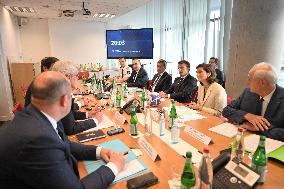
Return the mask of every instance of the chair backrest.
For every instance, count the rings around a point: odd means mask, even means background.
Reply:
[[[79,80],[82,79],[83,75],[84,75],[87,80],[89,77],[89,72],[87,71],[81,71],[77,73],[79,74],[77,76]]]
[[[197,102],[198,100],[198,87],[196,87],[196,90],[195,88],[192,94],[191,102]]]
[[[23,107],[20,103],[16,103],[12,111],[14,114],[19,111],[23,109]]]
[[[229,97],[227,97],[227,105],[231,103],[234,99],[235,98]]]

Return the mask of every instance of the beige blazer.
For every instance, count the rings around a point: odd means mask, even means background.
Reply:
[[[216,82],[213,82],[209,87],[205,95],[204,92],[204,86],[200,85],[198,87],[198,104],[202,106],[202,111],[203,111],[216,116],[220,116],[222,112],[224,107],[226,107],[227,103],[227,95],[225,90],[221,85]]]

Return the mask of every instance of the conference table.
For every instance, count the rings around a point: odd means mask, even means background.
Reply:
[[[114,116],[114,112],[109,110],[106,108],[103,113],[125,129],[126,133],[123,133],[84,143],[88,145],[94,145],[115,139],[119,139],[128,146],[132,148],[139,148],[144,153],[138,158],[148,166],[149,170],[155,174],[159,179],[159,183],[150,187],[151,188],[155,188],[164,189],[169,188],[168,180],[172,179],[172,174],[174,168],[176,172],[182,173],[185,161],[184,157],[171,148],[167,144],[154,134],[147,136],[144,135],[145,139],[152,145],[162,159],[155,162],[151,160],[150,156],[146,154],[138,143],[138,139],[130,136],[130,116],[124,112],[123,115],[129,123],[123,124]],[[213,116],[203,112],[199,113],[207,117],[204,119],[195,120],[184,123],[212,138],[214,144],[209,144],[210,151],[212,160],[213,159],[218,156],[220,151],[228,148],[230,143],[235,139],[233,138],[229,138],[209,131],[208,129],[224,122],[224,120],[218,117]],[[284,164],[268,159],[267,171],[268,170],[265,183],[256,187],[258,188],[263,189],[272,188],[270,189],[284,188],[284,184],[282,176],[284,175]],[[194,147],[201,152],[206,145],[200,141],[190,136],[188,133],[184,132],[184,126],[180,133],[180,138]],[[87,172],[84,166],[83,162],[79,162],[78,165],[81,179],[86,176]],[[109,188],[117,189],[126,188],[126,180],[110,186]],[[169,105],[171,99],[165,99],[157,108],[161,108]],[[144,134],[144,126],[139,123],[137,129]],[[198,168],[195,167],[195,173],[197,179],[198,177]],[[113,127],[104,129],[105,134],[109,130],[114,129]],[[245,161],[249,163],[249,159],[245,154]],[[177,102],[176,106],[183,106],[185,105]],[[71,139],[76,141],[76,137],[71,136]],[[139,98],[137,94],[135,98]],[[185,149],[184,155],[187,150]],[[247,135],[250,132],[246,132]]]

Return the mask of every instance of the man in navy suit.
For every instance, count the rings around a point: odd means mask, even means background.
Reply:
[[[223,116],[227,118],[231,121],[237,124],[242,124],[243,127],[249,130],[257,132],[270,138],[273,138],[279,140],[284,141],[284,89],[276,84],[277,80],[277,74],[274,68],[270,64],[266,63],[260,63],[253,66],[253,67],[249,72],[247,81],[249,88],[246,88],[240,96],[235,100],[231,102],[228,106],[224,108],[223,112]]]
[[[132,60],[133,70],[129,78],[126,80],[128,88],[129,87],[137,87],[142,88],[146,87],[146,85],[149,79],[146,70],[142,68],[141,63],[139,59],[134,59]]]
[[[167,62],[165,60],[161,59],[157,62],[157,71],[158,73],[154,75],[153,79],[152,80],[152,84],[153,85],[149,86],[149,90],[155,92],[165,91],[165,90],[169,89],[172,83],[172,76],[170,75],[165,71],[166,69]]]
[[[160,97],[166,98],[170,98],[176,100],[174,101],[183,102],[190,102],[192,98],[192,96],[197,86],[197,80],[193,77],[191,76],[189,72],[190,70],[190,64],[189,62],[185,60],[182,60],[178,62],[178,66],[180,77],[177,77],[174,81],[170,88],[164,91],[160,92]]]
[[[83,145],[78,143],[70,142],[63,131],[62,125],[59,121],[70,112],[71,102],[71,87],[70,82],[65,76],[57,72],[50,71],[39,74],[32,83],[32,99],[31,104],[21,111],[17,113],[12,121],[1,134],[0,139],[0,188],[11,189],[25,188],[42,189],[83,189],[87,188],[94,189],[99,189],[106,188],[114,179],[117,173],[124,167],[125,157],[111,150],[91,145]],[[98,158],[102,158],[108,163],[97,170],[80,180],[77,165],[77,160],[94,160]]]

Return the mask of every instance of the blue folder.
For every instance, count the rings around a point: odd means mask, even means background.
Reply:
[[[128,152],[128,153],[126,156],[126,162],[129,162],[135,159],[137,159],[141,164],[144,168],[143,170],[127,177],[123,178],[112,183],[113,184],[128,179],[148,170],[148,168],[141,160],[137,158],[135,154],[131,152],[129,147],[122,142],[122,141],[118,139],[113,139],[115,140],[108,141],[104,143],[97,145],[105,148],[107,148],[115,150],[117,153]],[[100,166],[105,165],[106,165],[106,162],[102,160],[98,160],[96,161],[85,161],[83,162],[88,173],[89,174],[98,169]]]

